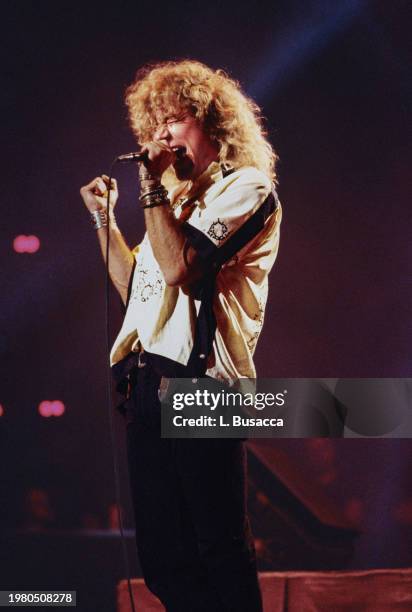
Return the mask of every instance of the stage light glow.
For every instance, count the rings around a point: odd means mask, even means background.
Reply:
[[[64,414],[65,410],[65,406],[63,402],[59,400],[56,400],[52,402],[52,412],[55,417],[60,416]]]
[[[51,410],[51,402],[47,401],[41,401],[38,407],[38,411],[41,416],[46,417],[50,417],[52,413]]]
[[[3,406],[0,404],[0,417],[2,417],[3,416],[5,411],[4,410]]]
[[[367,7],[367,0],[341,0],[340,3],[315,2],[309,16],[303,10],[301,19],[295,22],[293,28],[281,30],[272,40],[271,45],[257,61],[257,69],[251,72],[255,75],[254,80],[248,85],[247,90],[253,97],[262,100],[269,96],[273,96],[283,82],[296,73],[297,70],[324,49],[333,40],[334,36],[349,26]]]
[[[27,253],[31,254],[35,253],[39,250],[40,246],[40,241],[38,237],[34,235],[19,235],[14,238],[13,244],[13,249],[18,253]]]
[[[59,400],[55,400],[51,401],[47,400],[41,401],[38,407],[38,411],[40,415],[47,418],[53,416],[59,417],[63,415],[65,411],[65,406],[63,402]]]

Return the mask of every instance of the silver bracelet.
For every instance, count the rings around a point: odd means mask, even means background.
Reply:
[[[93,225],[94,229],[98,230],[99,229],[107,226],[107,215],[105,210],[96,210],[91,213],[91,218]]]

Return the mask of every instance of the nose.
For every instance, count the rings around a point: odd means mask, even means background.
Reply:
[[[155,131],[153,139],[156,141],[164,140],[166,141],[170,139],[170,132],[168,128],[167,124],[162,124]]]

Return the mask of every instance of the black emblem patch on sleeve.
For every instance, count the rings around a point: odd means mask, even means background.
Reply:
[[[229,230],[225,223],[218,219],[214,221],[208,230],[207,233],[211,238],[215,240],[220,241],[224,240],[227,235]]]

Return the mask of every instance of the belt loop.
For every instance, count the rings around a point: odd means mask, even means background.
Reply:
[[[139,352],[138,357],[138,362],[137,366],[138,368],[142,368],[146,367],[146,362],[143,360],[142,362],[142,355],[144,355],[144,350],[143,350]]]

